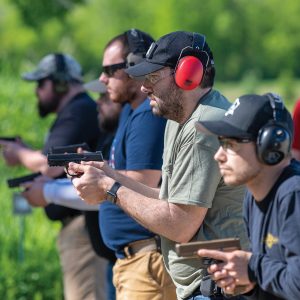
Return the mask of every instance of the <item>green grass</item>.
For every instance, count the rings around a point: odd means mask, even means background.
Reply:
[[[62,299],[62,281],[58,258],[55,245],[59,224],[51,222],[46,218],[42,209],[33,209],[33,213],[25,217],[25,224],[23,245],[24,257],[22,262],[20,255],[21,227],[22,221],[21,217],[12,214],[12,197],[13,191],[6,186],[6,179],[29,173],[23,168],[10,168],[4,165],[3,160],[0,156],[0,206],[1,210],[0,233],[0,299],[11,300],[35,300],[48,299],[54,300]],[[53,118],[49,118],[42,120],[38,118],[36,110],[36,101],[34,93],[35,84],[25,83],[16,76],[6,76],[0,74],[1,87],[0,92],[0,136],[20,135],[26,143],[37,149],[42,146],[47,130]],[[261,82],[251,74],[239,83],[217,83],[216,88],[232,101],[240,95],[248,93],[265,93],[271,91],[282,94],[288,107],[291,111],[296,99],[300,94],[300,81],[293,80],[287,75],[275,81]]]
[[[12,197],[14,190],[8,189],[6,179],[29,173],[24,167],[10,168],[4,164],[2,157],[0,157],[0,206],[1,210],[0,233],[0,299],[13,300],[19,300],[62,299],[62,283],[60,267],[55,245],[59,224],[48,221],[44,214],[43,209],[33,209],[33,213],[24,217],[13,215],[12,208]],[[34,94],[34,84],[28,84],[14,77],[0,76],[1,85],[0,96],[0,136],[20,135],[24,140],[34,148],[39,149],[43,143],[44,138],[51,119],[43,120],[39,119],[36,112],[36,102]]]

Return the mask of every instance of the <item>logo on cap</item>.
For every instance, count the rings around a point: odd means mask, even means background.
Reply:
[[[235,110],[240,106],[240,101],[238,97],[235,101],[225,113],[225,116],[232,115],[233,115]]]

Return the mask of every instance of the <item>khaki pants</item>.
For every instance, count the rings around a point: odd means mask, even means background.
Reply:
[[[106,276],[107,260],[97,256],[92,248],[88,233],[85,227],[85,223],[84,216],[83,215],[76,217],[60,231],[57,243],[63,275],[64,293],[65,300],[106,300],[106,293],[107,289],[106,284]]]
[[[118,259],[113,269],[113,279],[116,290],[116,300],[176,300],[176,294],[175,287],[171,279],[164,266],[162,255],[157,252],[143,252],[135,255],[130,258]]]

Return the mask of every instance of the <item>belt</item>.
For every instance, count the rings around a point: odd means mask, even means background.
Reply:
[[[202,278],[200,285],[190,296],[185,299],[191,299],[191,298],[196,296],[201,295],[205,297],[209,297],[211,299],[225,299],[223,294],[222,293],[221,288],[218,287],[215,283],[210,277],[209,275]]]
[[[145,252],[154,251],[161,252],[160,243],[160,238],[159,236],[155,236],[155,237],[147,239],[137,241],[130,243],[122,249],[126,258],[130,258],[134,255],[138,253]]]

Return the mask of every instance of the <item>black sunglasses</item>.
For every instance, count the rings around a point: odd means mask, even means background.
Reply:
[[[103,73],[105,73],[108,77],[112,77],[117,70],[126,68],[126,62],[124,62],[122,63],[115,64],[104,66],[102,66]]]
[[[51,79],[48,77],[46,78],[45,78],[37,80],[37,87],[39,88],[43,88],[43,87],[45,84],[46,80]]]

